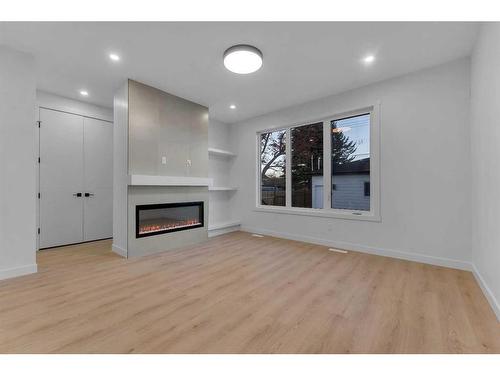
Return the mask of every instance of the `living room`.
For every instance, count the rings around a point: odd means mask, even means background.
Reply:
[[[422,354],[500,354],[500,266],[498,145],[500,22],[416,22],[335,22],[196,22],[183,19],[178,22],[76,22],[66,22],[0,21],[1,172],[0,199],[0,353],[28,353],[295,354]]]

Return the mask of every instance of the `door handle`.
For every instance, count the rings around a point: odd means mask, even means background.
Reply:
[[[73,193],[73,196],[77,197],[81,197],[82,195],[82,193],[78,192],[80,193]]]
[[[85,197],[90,197],[95,195],[92,193],[85,193]]]

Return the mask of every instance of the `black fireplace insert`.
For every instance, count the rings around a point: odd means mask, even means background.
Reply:
[[[192,229],[204,226],[204,201],[196,202],[168,203],[160,204],[136,205],[136,238],[151,236],[172,232]]]

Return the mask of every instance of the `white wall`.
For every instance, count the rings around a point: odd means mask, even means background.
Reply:
[[[33,56],[0,46],[0,202],[0,279],[36,272],[36,159],[35,136],[36,131],[35,102],[35,95],[36,85]]]
[[[494,23],[482,26],[472,57],[471,90],[471,127],[470,131],[471,141],[472,167],[472,260],[475,267],[475,274],[500,320],[500,175],[500,71],[500,24]]]
[[[230,125],[216,120],[211,118],[209,120],[209,132],[208,137],[209,147],[232,151],[230,141],[230,135],[229,133],[230,129]]]
[[[113,110],[110,108],[94,105],[83,101],[79,101],[54,94],[39,90],[36,90],[36,98],[38,107],[42,107],[80,115],[84,116],[112,122],[113,120]]]
[[[243,229],[334,246],[468,269],[471,261],[470,176],[469,109],[470,69],[469,59],[462,59],[451,63],[382,82],[348,92],[296,106],[233,125],[230,132],[232,146],[239,154],[232,172],[232,182],[240,187],[235,200],[236,215],[241,218]],[[255,199],[256,131],[300,123],[357,108],[381,100],[381,222],[375,222],[260,212],[254,211]]]
[[[114,101],[113,157],[113,243],[112,248],[114,252],[124,257],[128,257],[128,228],[127,230],[128,222],[128,154],[128,81],[126,81],[115,94]]]

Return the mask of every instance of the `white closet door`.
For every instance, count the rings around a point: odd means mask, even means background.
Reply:
[[[84,199],[75,195],[83,191],[83,117],[75,115],[46,109],[40,109],[40,118],[41,122],[40,137],[40,248],[49,247],[79,242],[83,241],[83,205]]]
[[[113,181],[112,177],[113,137],[113,127],[112,123],[94,119],[84,118],[84,195],[83,199],[84,203],[84,241],[87,241],[112,237],[112,199]]]

